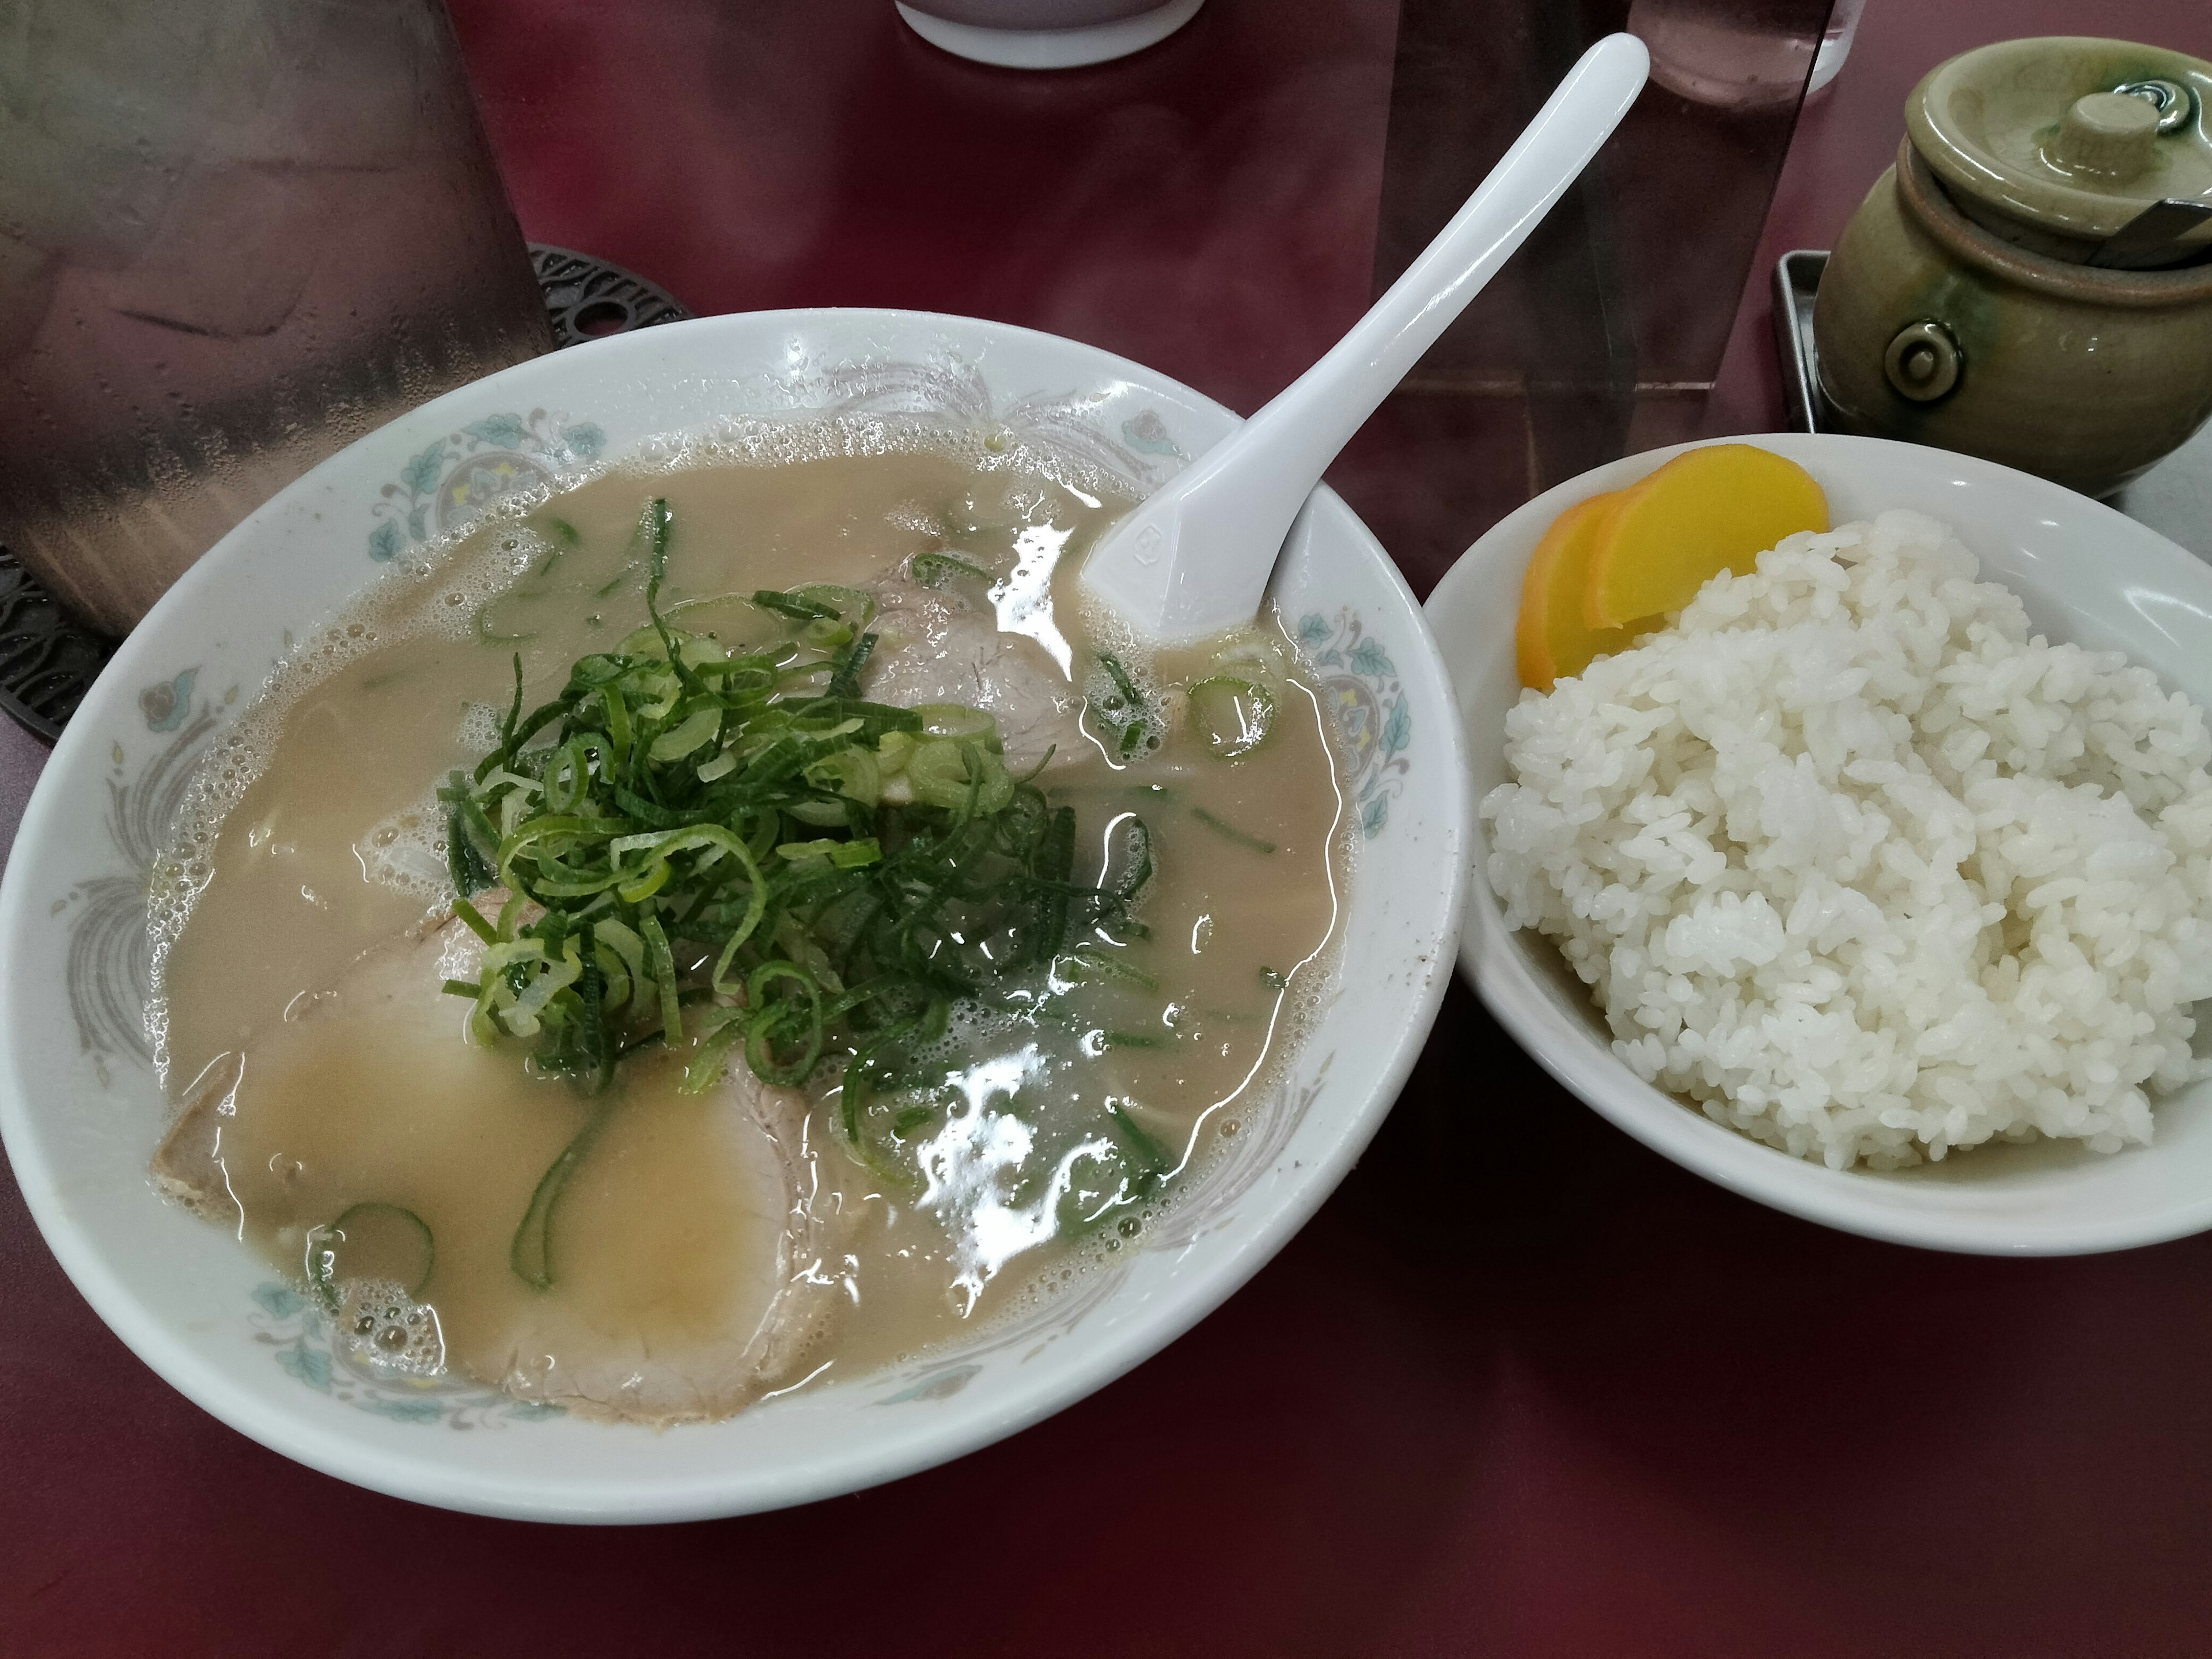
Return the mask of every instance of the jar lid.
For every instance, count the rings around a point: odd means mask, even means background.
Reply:
[[[2102,242],[2156,202],[2177,198],[2212,199],[2212,131],[2208,131],[2208,100],[2212,100],[2212,64],[2174,52],[2100,37],[2041,37],[1996,43],[1953,58],[1928,73],[1906,101],[1905,118],[1911,142],[1965,211],[2002,234],[2016,225],[2033,233],[2087,243]]]

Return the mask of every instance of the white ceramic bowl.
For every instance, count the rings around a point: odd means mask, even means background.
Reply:
[[[1481,872],[1489,850],[1478,824],[1461,965],[1495,1016],[1558,1080],[1613,1122],[1671,1159],[1737,1192],[1802,1217],[1877,1238],[1960,1251],[2027,1255],[2079,1254],[2153,1243],[2212,1227],[2212,1081],[2158,1103],[2155,1144],[2107,1157],[2058,1144],[1987,1146],[1899,1174],[1831,1170],[1751,1140],[1644,1082],[1614,1056],[1600,1017],[1550,941],[1504,927],[1502,907]],[[1835,523],[1908,507],[1951,522],[1992,579],[2020,593],[2035,624],[2053,637],[2123,651],[2203,705],[2212,706],[2212,570],[2166,538],[2105,507],[2051,483],[1971,457],[1899,442],[1822,434],[1763,434],[1743,440],[1798,461],[1825,487]],[[1689,445],[1628,457],[1553,489],[1512,514],[1474,545],[1436,588],[1428,606],[1465,719],[1475,799],[1504,780],[1503,717],[1520,695],[1513,637],[1523,568],[1542,532],[1570,503],[1632,483]]]
[[[0,1130],[30,1209],[74,1283],[126,1344],[178,1389],[234,1427],[293,1458],[368,1487],[456,1509],[553,1520],[645,1521],[723,1516],[827,1497],[920,1469],[1002,1437],[1091,1392],[1155,1352],[1220,1303],[1279,1249],[1344,1175],[1391,1103],[1435,1016],[1455,942],[1471,805],[1450,687],[1419,607],[1379,544],[1327,489],[1296,532],[1273,590],[1316,662],[1345,736],[1346,805],[1359,819],[1339,980],[1280,1092],[1142,1246],[1035,1317],[880,1375],[770,1401],[722,1424],[657,1432],[534,1413],[481,1388],[401,1391],[346,1368],[314,1308],[226,1235],[157,1198],[146,1169],[167,1114],[144,1053],[143,876],[193,759],[252,697],[280,654],[429,535],[504,488],[567,473],[744,412],[925,413],[1003,424],[1148,489],[1234,428],[1231,411],[1139,366],[1075,343],[981,321],[891,312],[817,311],[728,316],[617,337],[514,368],[424,406],[325,462],[240,525],[184,578],[125,643],[70,724],[32,799],[0,890]]]

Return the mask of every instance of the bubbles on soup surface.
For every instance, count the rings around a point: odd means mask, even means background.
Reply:
[[[404,1288],[391,1279],[372,1279],[344,1282],[337,1287],[337,1301],[332,1318],[336,1340],[343,1354],[357,1366],[425,1377],[442,1375],[446,1366],[446,1347],[441,1327],[434,1307],[416,1301]]]
[[[452,898],[452,879],[446,854],[447,811],[433,788],[413,805],[380,821],[356,843],[354,850],[365,878],[420,900],[427,909],[444,904]]]

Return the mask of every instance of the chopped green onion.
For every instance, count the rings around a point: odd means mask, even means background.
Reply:
[[[349,1279],[386,1279],[399,1283],[410,1297],[420,1295],[427,1286],[435,1266],[434,1238],[428,1227],[414,1211],[390,1203],[370,1201],[351,1205],[331,1221],[308,1231],[307,1276],[328,1308],[338,1306],[338,1285]]]
[[[751,597],[755,605],[794,622],[847,622],[861,629],[876,613],[876,603],[856,588],[843,588],[832,581],[809,581],[795,588],[762,588]]]
[[[872,1163],[883,1125],[911,1100],[870,1114],[869,1093],[943,1034],[954,1002],[1014,1007],[1022,977],[1048,972],[1150,981],[1079,938],[1143,938],[1133,906],[1153,869],[1151,832],[1133,817],[1115,829],[1109,878],[1096,887],[1075,880],[1076,813],[1007,769],[995,720],[965,705],[894,708],[856,695],[875,644],[872,599],[827,583],[755,593],[754,604],[793,625],[775,645],[738,651],[674,626],[660,603],[675,524],[665,501],[653,500],[640,513],[628,571],[643,568],[646,626],[575,661],[554,699],[526,711],[520,657],[495,747],[442,787],[458,917],[484,941],[481,972],[447,988],[474,1000],[469,1028],[480,1044],[526,1046],[533,1066],[599,1103],[540,1182],[512,1246],[515,1272],[541,1288],[553,1280],[547,1243],[554,1200],[602,1125],[620,1063],[654,1044],[689,1048],[683,1088],[711,1089],[740,1049],[757,1079],[784,1087],[805,1084],[825,1060],[842,1068],[847,1135]],[[507,890],[495,923],[469,902],[496,886]]]
[[[455,915],[481,939],[488,944],[495,940],[497,935],[492,925],[486,921],[466,896],[456,898],[453,907]]]
[[[817,600],[802,597],[796,592],[759,590],[753,594],[752,602],[757,606],[791,619],[803,622],[817,619],[839,620],[841,612],[834,607]]]
[[[1129,1112],[1129,1103],[1117,1099],[1109,1103],[1109,1121],[1130,1146],[1142,1167],[1144,1176],[1154,1187],[1170,1170],[1175,1160],[1163,1142],[1138,1124]]]
[[[619,920],[611,917],[599,919],[594,923],[598,941],[610,947],[617,955],[633,981],[643,981],[652,977],[647,965],[647,947],[641,937]]]
[[[683,758],[713,741],[719,732],[724,712],[719,706],[697,708],[676,727],[654,739],[648,751],[652,760],[663,763]],[[549,810],[555,810],[549,800]]]
[[[982,744],[994,754],[1000,751],[1001,744],[995,718],[983,710],[957,704],[927,704],[915,706],[911,712],[920,720],[920,731],[928,738],[945,739],[971,739]]]
[[[683,1030],[676,975],[671,948],[659,915],[649,911],[642,918],[641,930],[646,946],[651,976],[658,987],[664,1036],[672,1044],[681,1040]],[[667,865],[659,866],[665,871]]]
[[[1123,899],[1133,899],[1148,882],[1154,870],[1151,831],[1143,820],[1132,814],[1121,819],[1121,837],[1127,850],[1127,867],[1115,890]]]
[[[679,1093],[702,1094],[717,1085],[725,1073],[727,1051],[745,1039],[748,1030],[747,1012],[742,1009],[720,1009],[712,1012],[702,1023],[706,1033],[678,1085]]]
[[[570,1175],[581,1162],[611,1115],[611,1103],[599,1105],[541,1176],[510,1245],[511,1270],[536,1290],[550,1289],[555,1279],[550,1242],[553,1213]]]
[[[820,991],[813,975],[796,963],[771,959],[755,969],[747,981],[748,1004],[756,1010],[746,1034],[747,1061],[756,1074],[770,1083],[793,1087],[806,1080],[821,1053],[824,1033]],[[769,999],[766,988],[780,982],[796,982],[805,1000],[805,1034],[794,1059],[777,1059],[774,1044],[800,1023],[797,998]]]
[[[1092,974],[1132,984],[1148,992],[1159,989],[1158,980],[1121,960],[1118,953],[1093,944],[1086,943],[1070,953],[1065,962],[1080,975]]]
[[[999,757],[969,739],[934,738],[916,746],[904,769],[915,799],[925,805],[949,810],[968,809],[973,796],[973,811],[988,817],[1005,809],[1016,788]]]
[[[910,562],[909,568],[915,580],[932,589],[941,589],[945,582],[955,575],[964,575],[985,581],[993,580],[991,573],[980,566],[948,552],[938,551],[916,555]]]
[[[1100,664],[1128,708],[1140,715],[1146,712],[1146,702],[1127,670],[1115,655],[1101,652],[1099,658]]]
[[[871,596],[861,590],[837,584],[808,583],[787,590],[787,596],[795,601],[826,607],[830,615],[854,626],[857,629],[864,628],[876,613],[876,603]]]
[[[1277,702],[1272,692],[1258,682],[1235,675],[1216,674],[1191,685],[1188,696],[1193,716],[1211,752],[1218,758],[1235,760],[1250,753],[1264,744],[1273,729]]]
[[[835,698],[848,698],[857,696],[861,674],[880,637],[872,632],[861,635],[850,651],[841,661],[829,683],[825,695]]]
[[[1232,842],[1261,854],[1273,854],[1279,850],[1277,844],[1236,827],[1219,817],[1203,806],[1191,808],[1193,817]]]
[[[842,841],[826,837],[802,842],[781,843],[775,850],[779,857],[794,862],[809,859],[826,859],[831,866],[841,869],[859,867],[878,861],[882,856],[879,843],[872,837]]]

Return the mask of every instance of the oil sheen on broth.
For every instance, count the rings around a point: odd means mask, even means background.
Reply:
[[[602,477],[494,522],[298,653],[203,775],[196,844],[156,874],[157,1019],[177,1118],[155,1164],[161,1184],[319,1290],[360,1363],[471,1377],[591,1413],[660,1421],[714,1418],[805,1380],[863,1375],[1030,1304],[1140,1233],[1263,1099],[1329,966],[1346,843],[1321,701],[1273,617],[1246,639],[1127,666],[1134,686],[1116,684],[1079,612],[1071,577],[1091,537],[1125,507],[977,443],[916,436],[764,462],[722,457]],[[1054,1017],[960,1010],[925,1060],[924,1103],[857,1149],[845,1133],[830,1062],[799,1090],[763,1085],[737,1050],[716,1087],[682,1092],[686,1053],[641,1049],[599,1101],[469,1036],[470,1005],[442,987],[473,977],[483,948],[453,915],[438,783],[493,749],[520,654],[526,708],[556,694],[577,658],[609,650],[647,620],[635,526],[646,496],[665,496],[672,519],[663,614],[731,650],[784,636],[793,624],[750,600],[754,591],[830,582],[866,592],[879,607],[863,696],[884,704],[964,703],[993,709],[1014,775],[1052,757],[1036,781],[1051,804],[1076,809],[1078,883],[1111,883],[1130,813],[1149,827],[1153,868],[1126,926],[1084,940],[1091,970],[1048,969]],[[1188,691],[1218,702],[1224,657],[1277,692],[1266,740],[1233,759]],[[574,1154],[542,1234],[543,1285],[518,1268],[518,1229],[564,1150]],[[1082,1194],[1138,1154],[1154,1148],[1170,1177],[1085,1218]]]

